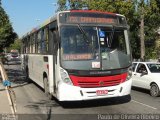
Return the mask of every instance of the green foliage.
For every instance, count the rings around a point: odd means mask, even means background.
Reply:
[[[146,10],[145,19],[145,42],[147,46],[146,47],[147,51],[146,52],[146,56],[148,53],[150,57],[151,56],[150,58],[154,58],[156,57],[158,58],[157,54],[155,54],[158,49],[159,48],[155,48],[155,43],[158,39],[158,34],[156,32],[157,30],[160,26],[160,6],[158,6],[158,1],[156,0],[151,0],[150,3],[151,4],[146,5],[146,7],[145,12]]]
[[[66,0],[58,0],[58,2],[57,2],[59,6],[57,11],[60,11],[68,9],[67,8],[66,4]]]
[[[14,32],[13,31],[12,25],[11,24],[9,20],[9,18],[5,12],[1,5],[0,6],[0,48],[3,48],[9,46],[12,42],[13,44],[14,40],[17,36],[18,35]]]
[[[16,50],[20,51],[21,47],[21,43],[22,44],[20,39],[16,39],[13,44],[10,45],[7,49],[8,52],[12,50],[12,49],[16,49]]]
[[[145,55],[146,59],[157,59],[157,52],[155,48],[156,47],[146,47],[146,57]]]

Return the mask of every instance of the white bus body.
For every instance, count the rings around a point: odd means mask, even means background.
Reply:
[[[66,13],[70,13],[71,11],[66,12],[60,12],[56,17],[52,18],[45,24],[41,27],[37,28],[33,30],[22,38],[23,45],[22,52],[22,67],[28,77],[44,89],[46,93],[55,97],[60,101],[70,101],[98,99],[113,97],[117,97],[129,95],[131,90],[131,85],[132,83],[130,65],[131,67],[131,56],[128,36],[126,28],[121,29],[127,25],[116,25],[119,27],[115,28],[115,33],[113,34],[110,28],[114,28],[110,25],[114,24],[112,20],[106,19],[102,19],[102,22],[109,22],[107,27],[101,25],[99,19],[90,18],[90,21],[88,17],[85,18],[87,22],[98,22],[96,26],[85,24],[81,26],[74,20],[69,21],[74,23],[73,24],[63,23],[67,21],[60,20],[59,16],[62,17]],[[73,31],[79,31],[82,38],[87,30],[91,28],[97,34],[96,37],[91,35],[92,45],[97,45],[92,42],[99,44],[99,46],[94,48],[98,50],[98,57],[91,61],[93,57],[89,52],[85,54],[84,53],[65,53],[69,47],[71,49],[71,41],[65,44],[63,42],[63,37],[67,38],[69,35],[64,32],[73,28]],[[102,48],[105,48],[105,44],[109,47],[111,47],[111,43],[106,43],[103,41],[111,39],[105,37],[108,35],[116,35],[117,39],[119,39],[117,36],[123,32],[124,38],[124,42],[121,47],[125,46],[125,52],[118,51],[119,48],[117,48],[113,51],[109,52],[109,57],[105,54],[103,52]],[[65,51],[65,49],[62,44],[66,45],[67,44],[69,45]],[[108,13],[98,12],[97,10],[97,14],[106,14]],[[74,38],[77,40],[75,45],[79,44],[78,39]],[[83,11],[74,11],[83,14]],[[80,52],[84,49],[81,46]],[[112,43],[114,39],[112,37],[111,41]],[[86,11],[86,13],[90,13],[90,11]],[[98,33],[100,30],[104,32]],[[117,15],[124,18],[122,15]],[[74,35],[74,32],[69,32]],[[78,49],[77,46],[74,50]],[[77,18],[78,21],[81,18]],[[95,13],[91,11],[92,14]],[[72,17],[71,19],[76,19]],[[87,47],[87,51],[89,51]]]

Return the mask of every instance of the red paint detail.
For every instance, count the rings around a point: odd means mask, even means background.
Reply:
[[[49,69],[49,64],[46,65],[47,69]]]
[[[48,70],[48,76],[49,74],[49,64],[46,65],[46,66]]]
[[[99,87],[103,87],[114,86],[119,85],[119,84],[124,82],[126,81],[127,73],[124,73],[122,74],[110,76],[94,77],[87,77],[89,76],[85,77],[85,76],[83,77],[71,75],[69,75],[71,80],[72,80],[73,84],[73,85],[78,86],[84,88]],[[104,82],[103,83],[103,84],[100,83]]]
[[[107,14],[116,15],[116,13],[108,12],[101,11],[93,10],[71,10],[71,12],[75,12],[84,13],[96,13]]]

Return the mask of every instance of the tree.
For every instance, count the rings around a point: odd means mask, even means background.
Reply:
[[[16,39],[13,44],[10,45],[7,50],[8,52],[12,50],[13,49],[15,49],[19,51],[20,53],[21,47],[21,40],[20,39]]]
[[[59,6],[57,11],[59,11],[71,9],[82,9],[82,8],[85,4],[86,3],[85,0],[58,0],[58,2],[57,2]]]
[[[144,31],[145,39],[146,53],[145,53],[147,58],[157,58],[156,52],[158,51],[156,49],[155,46],[158,35],[156,32],[159,26],[160,26],[159,22],[160,24],[160,9],[158,3],[160,2],[156,0],[149,0],[145,3],[144,20]]]
[[[136,10],[134,11],[134,15],[132,19],[133,19],[132,23],[133,29],[130,29],[132,32],[131,40],[133,38],[137,38],[133,40],[131,46],[132,44],[132,49],[133,53],[132,54],[134,58],[139,58],[144,59],[144,57],[148,59],[152,58],[156,58],[155,51],[155,42],[157,38],[156,32],[155,31],[159,28],[157,28],[160,24],[159,25],[160,21],[160,12],[158,6],[158,2],[160,2],[159,0],[135,0],[134,3]],[[136,53],[137,49],[139,52],[140,53]],[[140,48],[140,52],[138,49],[136,48]]]
[[[10,23],[8,15],[7,15],[1,5],[0,6],[0,47],[1,49],[8,46],[12,43],[14,42],[14,41],[17,36],[17,35],[13,30],[11,23]]]
[[[66,4],[66,0],[58,0],[57,4],[59,5],[57,12],[58,11],[66,10],[67,8]]]
[[[140,45],[141,57],[140,57],[144,62],[145,54],[145,49],[144,34],[144,23],[145,9],[145,4],[144,0],[140,0],[142,1],[136,2],[139,4],[137,5],[141,7],[138,7],[138,11],[140,15],[140,26],[139,24],[140,28],[140,34],[139,32],[140,40]]]

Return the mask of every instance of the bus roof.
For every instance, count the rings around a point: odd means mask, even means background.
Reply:
[[[123,16],[123,17],[125,16],[120,14],[109,12],[104,11],[92,10],[69,10],[67,11],[63,11],[57,12],[57,14],[51,17],[46,20],[41,24],[38,26],[34,28],[30,31],[23,35],[22,38],[26,37],[26,36],[31,34],[37,31],[45,26],[55,20],[56,20],[56,17],[61,13],[74,12],[89,13],[95,13],[108,14],[118,16]]]

